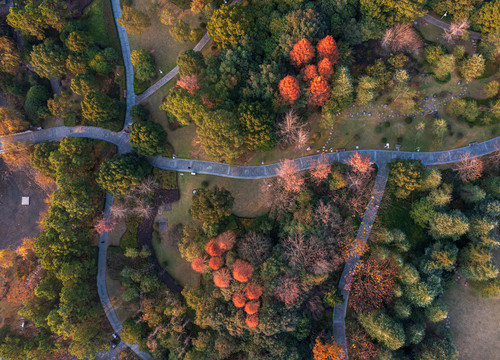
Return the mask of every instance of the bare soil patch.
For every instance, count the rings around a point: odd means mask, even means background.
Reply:
[[[48,195],[34,180],[23,171],[19,170],[9,170],[2,160],[0,160],[0,227],[2,235],[0,238],[0,249],[11,248],[15,248],[21,243],[22,239],[37,236],[39,232],[38,222],[40,215],[47,207],[45,200]],[[21,205],[21,196],[30,196],[30,205],[26,206]]]

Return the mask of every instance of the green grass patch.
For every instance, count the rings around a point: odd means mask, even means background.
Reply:
[[[442,297],[448,308],[449,312],[451,331],[453,335],[454,343],[460,355],[460,359],[497,359],[500,352],[500,328],[498,325],[500,322],[500,299],[487,299],[481,298],[473,293],[470,287],[465,287],[461,281],[445,293]],[[497,264],[500,260],[500,250],[497,249],[493,251]]]

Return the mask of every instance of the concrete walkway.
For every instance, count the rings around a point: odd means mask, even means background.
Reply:
[[[119,39],[120,39],[122,54],[125,69],[126,81],[126,113],[124,125],[124,130],[133,123],[130,115],[130,111],[131,107],[135,105],[134,78],[133,67],[131,61],[131,52],[127,33],[125,29],[122,25],[118,24],[117,19],[121,16],[120,0],[111,0],[112,8]]]
[[[335,307],[333,313],[333,336],[336,342],[343,346],[345,354],[344,360],[348,360],[348,353],[345,330],[345,319],[351,284],[353,275],[353,271],[359,260],[365,247],[374,222],[377,214],[387,181],[387,173],[386,166],[379,167],[373,188],[371,197],[364,214],[361,225],[358,230],[356,237],[351,248],[351,254],[344,267],[339,284],[339,288],[344,299],[343,303]]]
[[[444,30],[448,30],[450,26],[449,24],[428,14],[426,14],[421,17],[419,17],[427,22],[432,24]],[[479,40],[482,38],[481,34],[472,31],[468,31],[470,38],[471,39],[475,40]]]
[[[371,158],[379,167],[384,166],[393,159],[407,159],[420,160],[425,165],[439,165],[453,163],[460,161],[463,154],[470,153],[471,157],[479,157],[500,150],[500,136],[490,140],[473,145],[451,150],[436,152],[414,152],[379,150],[357,150],[329,153],[325,154],[330,163],[335,161],[344,162],[353,154],[357,152]],[[233,166],[215,162],[185,159],[159,157],[149,159],[153,165],[162,169],[183,172],[190,172],[242,179],[257,179],[275,177],[282,162],[267,165],[251,166]],[[9,139],[31,143],[56,140],[66,137],[84,137],[106,141],[117,145],[120,153],[125,153],[131,151],[128,134],[124,132],[113,132],[102,128],[82,126],[78,127],[67,127],[63,126],[37,131],[30,131],[9,136],[0,136],[0,150],[3,141]],[[306,170],[314,167],[315,160],[321,156],[318,154],[295,159],[296,164],[300,170]]]

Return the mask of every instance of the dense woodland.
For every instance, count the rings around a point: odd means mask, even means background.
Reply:
[[[114,256],[121,259],[122,300],[141,304],[138,314],[124,323],[121,340],[138,345],[157,359],[338,359],[344,351],[331,339],[331,308],[343,301],[336,286],[365,207],[375,172],[368,159],[354,154],[346,164],[329,164],[321,156],[311,171],[300,173],[292,161],[283,161],[278,178],[269,182],[262,191],[272,205],[269,214],[252,220],[232,216],[233,197],[224,188],[201,186],[193,197],[191,215],[196,224],[183,227],[179,252],[201,276],[200,287],[185,287],[180,294],[161,281],[151,266],[151,250],[137,246],[138,225],[152,216],[157,190],[177,189],[175,174],[154,170],[144,156],[173,155],[164,130],[141,105],[131,110],[130,142],[134,152],[115,155],[101,143],[79,138],[34,145],[6,144],[6,161],[27,163],[58,185],[41,223],[41,234],[15,250],[1,250],[2,273],[26,282],[20,296],[26,299],[19,313],[30,323],[30,332],[22,335],[7,326],[0,329],[0,356],[10,360],[59,358],[68,354],[89,359],[106,348],[111,330],[99,303],[95,283],[98,234],[112,229],[117,219],[125,218],[128,226],[121,247]],[[466,82],[496,71],[500,45],[500,1],[471,0],[409,1],[349,0],[292,1],[256,0],[230,6],[217,2],[175,0],[176,7],[190,7],[207,19],[206,30],[215,43],[207,56],[188,50],[177,58],[180,78],[161,106],[174,124],[184,126],[194,123],[203,149],[210,158],[232,163],[249,151],[267,151],[276,147],[305,146],[309,138],[309,115],[320,112],[324,127],[335,124],[335,114],[353,104],[367,104],[383,94],[402,109],[417,110],[420,98],[413,73],[425,70],[444,83],[455,70]],[[395,162],[390,165],[390,189],[367,253],[355,274],[347,329],[351,359],[457,358],[450,333],[437,323],[446,317],[446,309],[438,298],[450,284],[455,270],[467,278],[480,296],[499,296],[498,270],[491,256],[499,212],[497,159],[479,160],[464,158],[455,172],[426,169],[419,163]],[[93,125],[118,130],[122,128],[124,73],[117,43],[92,31],[93,23],[76,2],[57,0],[26,0],[11,9],[0,32],[0,88],[7,97],[7,106],[0,107],[0,136],[38,127],[50,118],[62,118],[66,125]],[[476,54],[466,54],[462,45],[451,48],[425,44],[409,22],[430,10],[451,15],[455,23],[446,34],[452,42],[467,35],[467,27],[484,35]],[[485,86],[487,100],[459,99],[447,103],[446,114],[479,126],[499,121],[498,82],[492,81]],[[147,50],[132,51],[136,86],[142,86],[155,76],[154,58]],[[148,27],[147,15],[133,8],[134,2],[124,1],[121,22],[131,34]],[[171,32],[182,41],[200,39],[200,29],[186,29],[181,20],[172,22],[172,12],[164,11],[162,22],[172,24]],[[111,218],[102,217],[104,190],[116,196]],[[447,129],[446,120],[434,119],[434,135],[439,140]],[[369,47],[381,47],[375,58]]]
[[[465,158],[453,169],[441,170],[425,168],[418,162],[396,161],[390,164],[389,187],[380,210],[376,228],[371,237],[369,249],[355,270],[349,303],[353,313],[347,324],[347,334],[349,355],[357,359],[371,359],[376,357],[386,359],[456,359],[457,355],[450,330],[443,321],[449,316],[446,306],[439,296],[454,285],[458,275],[466,278],[469,285],[478,296],[496,298],[500,293],[499,271],[491,251],[498,246],[497,231],[500,206],[498,193],[500,181],[497,155],[484,160]]]

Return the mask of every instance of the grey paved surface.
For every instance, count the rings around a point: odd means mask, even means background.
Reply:
[[[131,62],[131,52],[127,34],[125,28],[119,24],[115,21],[121,16],[120,0],[111,0],[112,7],[115,23],[120,41],[124,65],[125,66],[126,84],[127,97],[126,98],[126,114],[124,126],[124,129],[131,125],[132,121],[130,115],[130,109],[135,103],[134,83],[133,66]]]
[[[381,167],[393,159],[409,159],[420,160],[425,165],[438,165],[459,162],[462,154],[469,153],[473,157],[482,156],[500,150],[500,136],[490,140],[474,145],[451,150],[436,152],[414,152],[379,150],[355,150],[336,153],[325,153],[326,157],[330,162],[337,161],[343,162],[356,152],[368,156]],[[151,163],[155,166],[163,169],[184,172],[194,172],[232,178],[249,179],[269,178],[277,176],[277,171],[281,163],[256,166],[236,166],[208,161],[159,157],[151,158]],[[124,132],[117,132],[95,127],[66,127],[65,126],[37,131],[30,131],[10,136],[0,136],[0,149],[3,140],[11,138],[17,141],[24,141],[32,143],[36,143],[44,141],[61,139],[65,137],[85,137],[107,141],[117,145],[121,154],[131,151],[128,134]],[[314,166],[315,160],[320,154],[294,159],[300,170],[307,170]]]
[[[428,14],[424,14],[421,18],[425,20],[427,22],[432,24],[445,30],[449,29],[450,25],[447,23]],[[477,32],[469,31],[470,38],[474,40],[480,40],[482,36],[478,33]]]
[[[339,288],[344,298],[344,302],[334,308],[333,317],[333,336],[336,342],[343,346],[345,354],[344,359],[348,360],[348,355],[345,331],[345,319],[353,271],[360,258],[369,236],[382,198],[387,181],[387,171],[385,166],[379,167],[372,192],[371,197],[366,209],[355,239],[352,246],[351,254],[344,267],[339,284]]]

